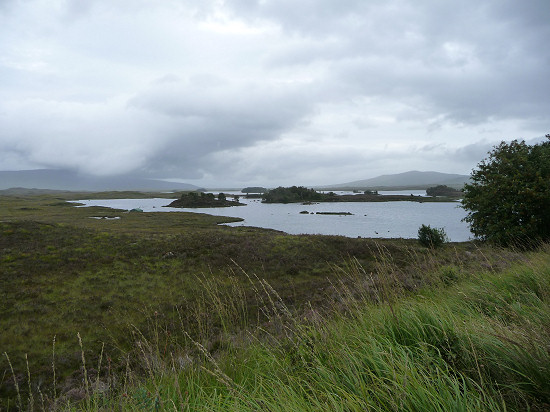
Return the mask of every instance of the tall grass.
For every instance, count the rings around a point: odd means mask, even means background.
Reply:
[[[118,362],[102,349],[95,370],[85,354],[87,344],[77,335],[83,366],[79,374],[81,402],[74,402],[67,393],[56,396],[55,375],[53,393],[45,393],[46,402],[28,396],[28,407],[74,410],[303,411],[348,411],[363,410],[386,411],[464,411],[547,410],[550,406],[550,247],[545,246],[505,271],[497,271],[488,260],[481,271],[464,274],[462,266],[437,263],[429,254],[417,255],[411,250],[409,269],[415,273],[404,273],[403,265],[396,263],[390,250],[378,245],[377,260],[370,270],[353,258],[346,267],[332,267],[339,275],[326,291],[324,306],[289,307],[268,282],[238,267],[227,277],[201,276],[196,278],[201,294],[195,306],[176,308],[181,333],[176,334],[161,313],[150,311],[147,330],[132,328],[133,348],[121,348]],[[12,408],[24,408],[18,389]],[[244,291],[243,280],[254,293],[254,300]],[[52,352],[55,373],[55,340]]]
[[[265,282],[254,279],[266,315],[265,322],[239,340],[227,332],[224,351],[212,351],[188,335],[190,346],[165,358],[149,373],[148,378],[137,380],[122,393],[111,392],[102,407],[130,410],[318,411],[323,410],[346,411],[365,410],[396,411],[461,411],[546,410],[550,407],[550,267],[549,247],[544,247],[527,261],[502,273],[489,271],[475,274],[450,286],[430,287],[409,298],[395,299],[390,289],[399,283],[398,277],[377,282],[355,263],[350,266],[349,276],[363,280],[362,290],[352,290],[345,281],[332,297],[334,312],[322,314],[316,311],[292,313]],[[237,311],[235,303],[217,303],[220,314]],[[143,353],[142,361],[149,365],[149,354]],[[184,352],[189,362],[178,361]],[[388,271],[392,264],[383,264]]]

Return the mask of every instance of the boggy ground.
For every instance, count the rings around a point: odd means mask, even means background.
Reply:
[[[383,299],[384,292],[407,294],[431,284],[450,283],[479,270],[498,271],[523,258],[519,253],[491,248],[470,242],[450,244],[435,252],[419,246],[415,240],[392,239],[354,239],[337,236],[302,235],[294,236],[271,230],[218,226],[235,219],[188,213],[128,213],[105,208],[77,208],[66,199],[106,197],[110,194],[48,194],[36,196],[0,196],[0,314],[0,353],[6,353],[0,362],[0,408],[16,405],[17,382],[21,393],[25,393],[30,372],[33,392],[41,388],[47,398],[64,395],[69,399],[82,397],[83,367],[83,352],[89,365],[101,359],[118,372],[137,360],[129,355],[136,351],[136,342],[154,340],[160,326],[164,336],[170,336],[170,345],[191,337],[211,353],[223,352],[225,344],[221,336],[264,325],[270,316],[263,310],[266,297],[257,291],[273,288],[281,303],[295,312],[304,314],[337,308],[342,287],[352,296],[357,291],[375,301]],[[349,276],[350,268],[360,268],[361,277]],[[91,219],[92,216],[120,217],[116,220]],[[82,338],[84,353],[80,347],[77,332]],[[130,197],[129,193],[118,193],[113,196]],[[141,366],[132,364],[133,371]]]

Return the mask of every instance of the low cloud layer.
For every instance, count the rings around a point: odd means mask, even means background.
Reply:
[[[550,48],[550,5],[546,0],[465,2],[328,0],[295,2],[262,0],[186,1],[29,0],[24,2],[5,1],[0,4],[0,170],[63,168],[100,175],[132,173],[148,177],[173,178],[201,185],[266,184],[329,184],[415,169],[467,174],[495,143],[504,140],[536,138],[550,132]]]

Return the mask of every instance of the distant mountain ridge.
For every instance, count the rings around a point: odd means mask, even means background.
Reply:
[[[462,188],[463,185],[469,181],[469,175],[453,174],[429,171],[409,171],[403,173],[383,175],[373,178],[326,186],[324,186],[320,189],[334,189],[338,188],[355,189],[380,189],[384,188],[393,189],[425,189],[428,187],[436,185],[446,185],[457,189]]]
[[[110,177],[100,177],[63,170],[49,169],[40,169],[38,170],[6,171],[0,171],[0,190],[12,188],[42,189],[76,191],[127,191],[125,190],[148,191],[196,190],[200,188],[191,184],[164,181],[155,179],[150,179],[126,175]]]

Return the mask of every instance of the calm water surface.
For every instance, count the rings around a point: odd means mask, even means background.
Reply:
[[[123,199],[77,200],[85,206],[101,206],[126,210],[140,208],[146,212],[191,212],[242,218],[242,222],[227,224],[231,226],[254,226],[279,230],[292,234],[316,234],[341,235],[349,237],[416,238],[418,229],[423,224],[444,228],[451,241],[465,241],[473,237],[468,227],[461,219],[467,215],[459,206],[459,202],[431,203],[404,202],[352,203],[346,202],[322,203],[309,205],[295,204],[264,204],[258,199],[239,199],[247,206],[222,208],[164,208],[172,199],[153,198],[155,199]],[[348,212],[353,214],[344,216],[314,214],[318,212]],[[379,192],[383,194],[424,194],[424,191],[407,191],[405,192]],[[229,198],[234,193],[226,192]],[[309,214],[300,214],[305,210]]]

